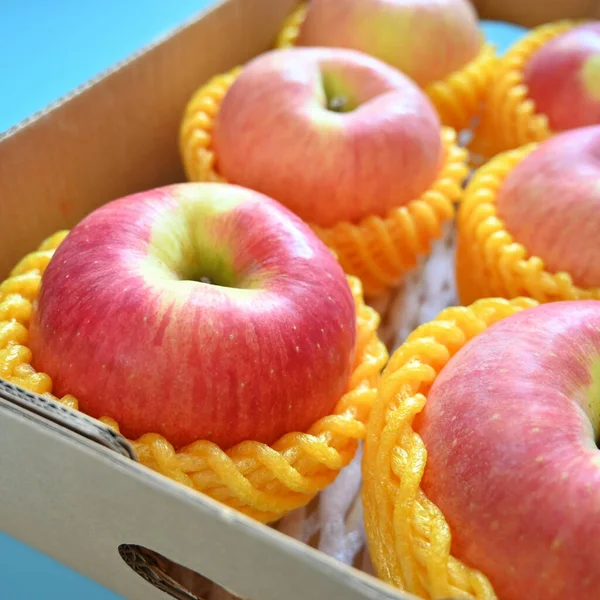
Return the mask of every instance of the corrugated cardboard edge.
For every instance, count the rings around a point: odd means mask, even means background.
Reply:
[[[218,0],[207,8],[196,13],[177,26],[168,30],[129,55],[100,72],[75,88],[3,132],[0,132],[0,143],[16,134],[21,130],[33,124],[37,121],[68,102],[73,98],[80,95],[89,89],[99,84],[113,73],[118,71],[147,53],[157,46],[175,37],[182,31],[192,26],[207,15],[219,10],[228,0]]]
[[[109,427],[94,419],[80,412],[74,411],[58,403],[18,387],[0,378],[0,399],[10,403],[56,424],[71,432],[75,433],[128,458],[137,462],[137,457],[130,443],[122,436]]]

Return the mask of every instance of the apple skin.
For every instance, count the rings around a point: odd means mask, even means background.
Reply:
[[[529,253],[543,259],[547,270],[553,273],[564,271],[568,272],[576,285],[587,288],[600,286],[600,237],[598,233],[600,229],[600,126],[592,126],[561,133],[542,143],[508,174],[497,194],[497,211],[507,230],[517,242],[523,244]]]
[[[297,44],[302,46],[338,47],[359,50],[377,58],[402,71],[422,87],[441,79],[460,69],[476,57],[482,47],[482,38],[476,13],[469,0],[310,0],[306,17],[300,29]]]
[[[429,454],[422,484],[425,494],[441,509],[452,531],[452,554],[487,575],[501,600],[581,600],[596,597],[600,584],[600,454],[593,438],[598,437],[600,420],[600,301],[570,301],[541,305],[502,320],[468,342],[442,369],[432,386],[417,426]]]
[[[402,73],[367,55],[351,50],[311,48],[293,48],[265,53],[249,62],[224,97],[214,124],[213,139],[217,170],[229,181],[261,192],[279,201],[306,221],[326,228],[343,221],[357,222],[370,215],[386,216],[392,208],[406,204],[421,195],[435,179],[442,165],[444,155],[439,117],[423,92]],[[347,112],[337,112],[327,107],[338,98],[345,99]]]
[[[551,129],[557,132],[596,124],[600,124],[600,22],[594,22],[573,28],[549,41],[529,60],[524,70],[524,82],[528,89],[528,96],[535,102],[536,112],[546,114]]]
[[[177,448],[198,440],[211,440],[224,449],[248,439],[271,443],[289,431],[304,431],[332,410],[347,388],[354,360],[356,337],[355,305],[347,279],[331,252],[300,219],[268,197],[233,185],[210,183],[173,185],[135,194],[104,205],[83,219],[62,242],[45,271],[32,317],[29,342],[35,368],[52,376],[55,395],[74,394],[82,410],[93,417],[108,416],[118,420],[123,434],[133,440],[148,432],[161,434]],[[207,276],[214,284],[200,281]]]

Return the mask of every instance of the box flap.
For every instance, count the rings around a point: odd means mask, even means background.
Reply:
[[[0,137],[0,278],[4,278],[16,261],[54,231],[71,227],[93,209],[106,202],[130,193],[184,180],[178,148],[178,129],[184,108],[192,93],[211,76],[240,64],[272,46],[280,24],[295,4],[295,0],[236,0],[218,4],[180,28],[147,47]]]
[[[348,600],[417,600],[414,596],[404,594],[270,528],[258,524],[237,512],[154,473],[137,463],[59,425],[0,398],[0,487],[3,491],[0,525],[1,529],[63,562],[83,574],[107,585],[126,598],[133,600],[149,600],[168,597],[143,579],[125,563],[118,550],[121,545],[137,545],[154,551],[214,581],[244,598],[258,600],[322,600],[327,597]]]

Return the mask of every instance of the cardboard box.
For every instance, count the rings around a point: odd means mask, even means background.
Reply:
[[[132,600],[148,600],[172,597],[190,600],[201,598],[213,580],[243,598],[258,600],[387,599],[408,600],[412,598],[287,536],[256,523],[139,465],[128,442],[100,423],[0,381],[0,487],[2,494],[0,529]],[[100,204],[127,194],[184,179],[177,146],[177,131],[185,104],[199,83],[270,48],[285,16],[295,6],[295,0],[229,0],[219,4],[0,137],[0,277],[51,232],[70,227]],[[594,11],[600,16],[599,4],[588,0],[536,0],[529,3],[483,0],[477,3],[484,16],[537,24],[543,17],[579,17]]]

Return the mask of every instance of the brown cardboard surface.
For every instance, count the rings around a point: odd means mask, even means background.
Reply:
[[[472,0],[479,12],[484,18],[507,21],[530,27],[534,27],[543,23],[563,19],[600,18],[600,2],[596,0],[527,0],[523,1],[513,0]]]
[[[333,598],[348,600],[410,598],[297,542],[155,474],[121,454],[101,440],[102,435],[88,419],[85,424],[54,418],[42,409],[39,401],[0,394],[0,488],[3,494],[0,515],[0,528],[131,599],[150,600],[168,597],[144,581],[125,564],[117,552],[120,544],[141,544],[213,580],[241,596],[254,600],[303,600]],[[214,74],[223,71],[270,47],[282,21],[296,3],[292,0],[228,0],[83,87],[0,138],[0,279],[23,254],[34,249],[45,236],[61,228],[70,227],[98,205],[125,194],[184,179],[177,147],[177,132],[183,108],[195,88]],[[531,24],[561,17],[600,16],[600,3],[595,0],[532,0],[528,2],[501,0],[476,0],[482,16]]]
[[[142,579],[124,563],[118,552],[119,544],[140,544],[209,578],[242,597],[255,600],[320,600],[333,597],[348,600],[411,600],[412,596],[403,594],[267,527],[259,525],[242,515],[146,469],[137,463],[0,398],[0,487],[3,491],[0,529],[43,551],[87,576],[103,583],[124,597],[133,600],[163,599],[167,597]]]

